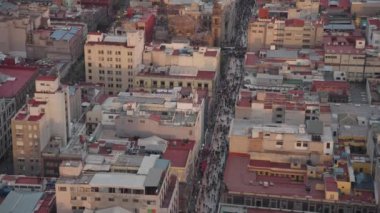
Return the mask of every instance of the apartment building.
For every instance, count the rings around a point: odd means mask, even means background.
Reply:
[[[298,125],[305,124],[305,122],[312,120],[319,120],[327,125],[331,124],[331,110],[329,104],[322,104],[318,102],[318,97],[316,96],[312,97],[307,95],[304,91],[290,90],[283,93],[279,92],[251,91],[246,91],[242,90],[239,94],[236,104],[235,111],[235,118],[240,119],[248,119],[263,123],[282,123],[292,125]]]
[[[26,53],[28,58],[36,60],[47,58],[54,60],[59,60],[76,61],[83,53],[84,35],[87,31],[87,26],[81,23],[75,24],[66,23],[57,24],[51,25],[51,29],[41,29],[32,31],[29,36],[26,42]]]
[[[59,82],[59,78],[54,76],[41,76],[36,79],[36,91],[33,99],[27,100],[27,105],[20,110],[12,120],[13,155],[16,174],[21,174],[38,175],[42,174],[42,163],[41,152],[50,141],[51,139],[56,137],[60,139],[59,147],[66,145],[72,133],[71,128],[71,106],[75,106],[76,108],[80,108],[80,103],[72,104],[73,99],[70,99],[70,95],[68,87],[62,87]]]
[[[32,67],[25,67],[17,65],[1,65],[0,68],[0,148],[0,158],[2,158],[9,153],[12,143],[11,124],[11,120],[18,110],[24,105],[26,97],[34,90],[34,80],[38,74],[37,69]]]
[[[92,33],[87,36],[87,40],[85,46],[85,60],[86,82],[93,83],[100,83],[105,85],[105,90],[107,94],[116,94],[120,92],[128,90],[133,87],[133,69],[142,63],[142,53],[144,49],[144,31],[130,31],[124,36],[107,35],[102,33]]]
[[[380,19],[378,18],[369,18],[367,21],[368,24],[366,28],[366,37],[368,44],[369,45],[373,46],[375,48],[379,49],[380,47]]]
[[[347,80],[350,81],[363,81],[367,78],[377,78],[380,74],[378,70],[380,66],[377,54],[370,54],[371,50],[367,50],[365,38],[348,34],[331,34],[324,37],[324,43],[325,49],[324,60],[326,65],[332,66],[334,71],[344,72]]]
[[[143,156],[143,160],[133,166],[126,172],[100,172],[93,174],[83,172],[80,164],[63,163],[60,169],[61,173],[61,177],[57,180],[56,187],[57,213],[74,212],[81,212],[86,209],[91,210],[114,207],[118,206],[134,212],[178,212],[178,183],[177,178],[169,173],[170,166],[170,162],[166,160],[160,159],[158,155]]]
[[[189,41],[180,41],[178,42],[167,43],[163,43],[156,45],[146,46],[143,55],[143,64],[148,65],[163,67],[168,66],[191,67],[195,67],[199,70],[206,71],[211,71],[216,72],[217,77],[220,69],[220,57],[221,53],[220,48],[210,47],[191,47]]]
[[[251,159],[283,163],[290,163],[295,160],[300,161],[298,162],[304,164],[308,161],[310,161],[314,164],[322,163],[329,159],[333,152],[333,144],[331,128],[323,125],[321,121],[312,120],[300,125],[278,124],[255,124],[255,121],[249,120],[234,119],[229,134],[230,152],[237,153],[247,153],[251,155]]]
[[[380,80],[378,79],[367,79],[366,86],[367,97],[368,99],[369,104],[374,105],[380,105]]]
[[[214,92],[215,86],[217,79],[217,73],[213,71],[205,71],[199,70],[195,67],[175,66],[171,66],[159,67],[142,65],[135,69],[138,69],[133,73],[135,73],[134,82],[134,90],[142,90],[151,92],[162,89],[172,89],[175,87],[186,87],[192,89],[197,89],[206,91],[210,95]]]
[[[248,50],[255,51],[263,48],[267,48],[274,44],[276,47],[299,48],[310,48],[317,47],[322,45],[323,31],[323,26],[321,21],[313,21],[298,19],[288,19],[284,20],[279,18],[271,19],[268,17],[259,17],[250,21],[248,29]]]
[[[37,176],[41,174],[42,167],[42,163],[40,154],[42,150],[47,144],[50,139],[51,134],[50,130],[49,119],[44,110],[46,107],[46,102],[41,102],[31,99],[25,107],[18,112],[12,120],[12,132],[13,154],[14,173],[17,174],[36,175]]]
[[[355,14],[357,16],[372,17],[376,15],[379,15],[380,5],[380,3],[376,1],[366,0],[358,1],[360,0],[353,0],[351,4],[351,14]]]

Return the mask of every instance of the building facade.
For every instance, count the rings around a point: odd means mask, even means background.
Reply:
[[[118,92],[125,91],[133,87],[133,69],[137,67],[137,65],[142,63],[142,54],[144,47],[144,31],[132,31],[134,32],[129,32],[124,36],[114,36],[96,33],[89,34],[85,45],[85,60],[86,82],[93,83],[100,83],[105,85],[106,94],[117,94]]]
[[[267,48],[274,44],[276,47],[297,48],[310,48],[317,47],[322,45],[323,37],[323,25],[318,21],[310,21],[299,19],[289,19],[285,20],[277,19],[262,18],[258,18],[253,20],[249,23],[248,32],[248,50],[253,51],[258,50],[262,48]]]

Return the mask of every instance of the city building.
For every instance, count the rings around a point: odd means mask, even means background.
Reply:
[[[135,30],[142,30],[144,31],[145,43],[149,43],[153,41],[154,28],[156,20],[156,13],[158,12],[152,9],[142,8],[133,8],[129,7],[127,11],[127,14],[120,19],[120,26],[115,28],[115,34],[120,35],[125,35],[128,31]]]
[[[332,137],[332,132],[330,127],[324,126],[321,121],[311,120],[307,121],[306,124],[297,125],[283,124],[275,124],[271,123],[267,124],[256,124],[254,120],[247,120],[233,119],[229,134],[230,152],[235,153],[250,154],[252,160],[276,162],[277,163],[294,163],[300,165],[310,161],[313,164],[322,164],[327,160],[331,159],[331,155],[333,154],[333,147],[334,143]],[[302,175],[298,177],[294,177],[298,181],[304,177]]]
[[[105,90],[107,94],[116,94],[120,92],[128,90],[133,87],[133,69],[142,63],[142,53],[144,49],[144,31],[129,31],[126,35],[122,36],[108,35],[101,33],[92,33],[88,35],[85,47],[85,60],[86,82],[93,83],[100,83],[105,85]]]
[[[367,21],[366,33],[366,37],[368,44],[369,45],[373,46],[375,48],[379,49],[380,47],[380,19],[378,18],[369,18]]]
[[[380,10],[380,3],[376,1],[366,0],[358,1],[360,0],[355,0],[351,2],[351,14],[352,14],[359,17],[371,17],[377,15],[379,15],[378,11]]]
[[[26,43],[26,49],[27,57],[35,60],[47,58],[55,60],[59,59],[60,60],[76,61],[83,53],[84,36],[87,32],[87,28],[85,24],[77,24],[61,23],[59,24],[51,25],[51,29],[40,29],[32,31],[29,36]]]
[[[57,181],[56,186],[57,212],[61,213],[87,209],[92,210],[102,208],[121,207],[130,211],[139,212],[145,211],[152,212],[178,212],[178,181],[176,177],[169,172],[170,167],[170,162],[166,160],[160,159],[158,155],[151,155],[149,156],[144,156],[142,160],[134,165],[130,165],[129,171],[123,172],[98,172],[94,174],[82,172],[81,164],[63,163],[60,168],[61,176]]]
[[[221,197],[219,208],[232,207],[235,209],[239,207],[244,208],[259,208],[265,210],[288,211],[311,212],[369,212],[373,213],[377,212],[377,207],[374,194],[370,191],[362,190],[350,189],[350,194],[344,194],[344,188],[351,185],[344,185],[345,181],[340,181],[340,177],[348,177],[347,172],[343,175],[339,174],[331,175],[320,175],[323,171],[323,166],[314,170],[308,165],[299,166],[299,163],[272,163],[265,161],[260,161],[250,160],[250,154],[230,153],[227,160],[224,176],[225,190]],[[296,176],[303,177],[300,181],[294,181]],[[320,178],[315,178],[315,174],[319,174]]]
[[[160,66],[162,67],[167,66],[190,67],[194,67],[199,70],[216,72],[216,75],[218,75],[220,68],[220,58],[221,52],[220,48],[214,47],[196,47],[190,46],[190,41],[178,41],[178,42],[155,44],[145,47],[143,54],[143,64],[147,65]]]
[[[255,51],[264,48],[268,48],[272,45],[277,47],[298,48],[309,48],[318,47],[322,45],[323,39],[323,26],[321,21],[313,21],[298,19],[272,19],[269,17],[258,17],[250,21],[248,29],[248,44],[247,48],[251,51]]]
[[[172,89],[175,87],[186,87],[192,89],[197,89],[204,90],[210,95],[214,92],[216,86],[217,78],[217,73],[213,71],[207,71],[199,70],[195,67],[175,66],[171,66],[159,67],[142,65],[135,69],[138,71],[135,71],[134,84],[133,88],[137,90],[143,89],[142,90],[151,92],[162,89]]]
[[[12,143],[11,124],[11,120],[18,110],[23,106],[28,95],[34,91],[34,80],[38,74],[38,69],[31,67],[25,67],[17,65],[1,65],[0,68],[0,148],[0,159],[9,154]]]
[[[48,19],[49,15],[49,9],[45,6],[40,5],[33,3],[22,5],[16,5],[12,3],[8,2],[3,2],[0,8],[0,31],[3,32],[0,36],[0,51],[4,53],[12,54],[13,55],[26,57],[26,42],[32,31],[37,29],[43,26],[47,26],[45,19]]]
[[[329,104],[323,103],[319,103],[318,96],[306,95],[304,91],[294,90],[290,90],[284,93],[277,92],[253,91],[244,91],[244,90],[239,93],[235,108],[235,118],[240,119],[245,119],[254,120],[260,123],[281,123],[293,125],[299,125],[304,124],[309,120],[318,120],[322,121],[327,125],[331,123],[331,112]]]
[[[59,82],[59,78],[54,76],[41,76],[36,79],[36,91],[33,98],[27,101],[27,105],[20,110],[12,120],[12,128],[14,168],[16,174],[40,175],[43,171],[41,153],[52,138],[59,138],[60,143],[59,147],[65,146],[73,133],[72,128],[71,107],[80,108],[80,102],[76,101],[72,104],[75,98],[71,98],[69,87],[62,87]],[[77,97],[78,95],[73,96]]]

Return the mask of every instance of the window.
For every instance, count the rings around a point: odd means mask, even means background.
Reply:
[[[283,141],[276,141],[276,146],[282,146],[283,145]]]
[[[104,74],[106,72],[103,70],[99,70],[99,74]]]
[[[117,78],[115,79],[117,82],[121,82],[123,80],[121,78]]]
[[[121,62],[121,58],[115,58],[116,63],[117,62]]]
[[[198,88],[202,88],[202,84],[200,83],[198,83]]]
[[[174,87],[174,82],[170,81],[172,82],[169,82],[169,87],[172,88]]]
[[[116,75],[121,75],[122,74],[121,71],[115,71]]]
[[[87,200],[87,197],[81,197],[82,202],[83,201]]]
[[[92,76],[88,76],[88,79],[91,80],[92,80]]]
[[[65,187],[59,187],[59,191],[67,191],[67,188]]]
[[[113,198],[109,198],[107,199],[111,202],[114,202],[116,200]]]
[[[178,82],[178,86],[181,87],[183,86],[183,83],[182,82]]]
[[[92,63],[88,63],[88,67],[91,67],[92,65]]]
[[[108,55],[112,55],[112,51],[110,50],[108,50],[107,53]]]
[[[191,83],[187,83],[187,87],[191,87]]]
[[[102,65],[103,64],[99,63],[99,67],[102,67]]]
[[[107,74],[113,74],[113,71],[109,70],[108,69]]]
[[[91,49],[88,49],[87,52],[89,54],[91,54]]]
[[[133,53],[132,52],[128,52],[128,56],[132,56]]]
[[[109,81],[113,81],[113,78],[112,77],[108,77],[107,80]]]
[[[113,84],[108,84],[109,89],[110,88],[113,88]]]
[[[120,84],[116,84],[116,88],[121,88],[123,86]]]
[[[163,81],[160,82],[161,87],[165,87],[165,82]]]
[[[99,188],[97,187],[91,187],[91,192],[99,192]]]
[[[95,197],[95,201],[101,201],[101,198],[99,197]]]
[[[132,65],[128,65],[128,69],[132,69],[133,68]]]
[[[138,203],[140,201],[137,199],[133,199],[134,204],[135,203]]]
[[[99,50],[98,53],[99,54],[104,54],[104,51],[103,50]]]
[[[108,192],[111,193],[115,193],[115,188],[109,188]]]
[[[112,62],[113,61],[112,58],[107,58],[108,63],[109,62]]]
[[[75,196],[71,197],[71,200],[76,200],[77,198],[78,197]]]
[[[128,202],[128,199],[122,199],[122,202]]]
[[[127,62],[128,60],[128,63],[132,63],[133,61],[133,59],[132,58],[128,58]]]
[[[92,73],[92,70],[90,69],[89,68],[88,73]]]
[[[117,51],[116,50],[115,55],[121,55],[121,51]]]
[[[326,146],[327,149],[330,149],[330,143],[327,143]]]
[[[208,84],[206,82],[204,85],[204,88],[208,88]]]
[[[120,69],[121,67],[121,65],[120,64],[116,64],[115,67],[116,68]]]
[[[297,142],[296,145],[297,147],[301,147],[302,143],[301,142]]]

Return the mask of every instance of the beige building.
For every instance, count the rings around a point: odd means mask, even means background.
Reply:
[[[72,134],[71,127],[72,129],[71,107],[80,108],[80,104],[77,100],[81,96],[76,91],[71,95],[69,91],[69,87],[62,87],[59,82],[59,78],[54,76],[41,76],[36,79],[36,91],[33,98],[28,101],[26,106],[20,110],[12,120],[12,130],[13,156],[16,174],[38,175],[42,173],[41,163],[42,165],[41,152],[52,138],[60,138],[58,146],[65,146]]]
[[[85,38],[84,36],[87,32],[87,26],[82,23],[73,24],[65,23],[57,23],[59,24],[50,25],[50,29],[40,29],[32,31],[29,36],[26,42],[26,53],[28,58],[36,60],[41,59],[48,58],[54,60],[61,60],[76,61],[83,53],[83,46]]]
[[[297,48],[311,48],[321,46],[323,41],[323,25],[318,21],[311,21],[299,19],[290,19],[284,20],[276,19],[258,18],[253,20],[249,23],[248,32],[248,50],[253,51],[258,50],[262,48],[267,48],[274,44],[276,47]]]
[[[253,120],[249,120],[233,119],[229,134],[229,142],[230,146],[229,151],[235,153],[249,154],[251,159],[283,163],[291,163],[294,159],[298,160],[301,164],[305,164],[309,159],[313,164],[318,163],[322,163],[333,154],[333,143],[331,127],[323,126],[323,123],[319,121],[309,121],[304,124],[299,125],[277,124],[258,124]]]
[[[285,94],[278,92],[271,92],[259,91],[255,92],[247,91],[240,91],[235,109],[235,118],[240,119],[247,119],[262,123],[282,123],[292,125],[301,125],[310,120],[320,120],[326,125],[332,124],[331,111],[329,104],[311,103],[306,100],[310,100],[314,97],[308,97],[301,91],[294,91],[289,91]],[[314,99],[318,100],[318,95]]]
[[[176,177],[169,172],[170,166],[170,162],[166,160],[160,159],[158,155],[144,156],[142,161],[136,165],[129,168],[128,172],[101,172],[93,174],[86,173],[82,171],[82,164],[78,163],[74,164],[69,162],[63,162],[60,169],[61,175],[56,184],[57,213],[81,212],[85,209],[92,210],[119,206],[133,212],[147,212],[170,213],[178,212],[178,181]]]
[[[86,82],[104,84],[106,93],[111,94],[117,94],[118,92],[125,91],[133,87],[133,69],[142,63],[142,54],[144,47],[144,31],[129,31],[126,36],[118,36],[108,35],[101,33],[92,33],[88,35],[85,47],[85,60]]]
[[[190,46],[190,42],[186,41],[182,42],[162,43],[161,44],[150,46],[146,46],[143,55],[143,64],[147,65],[162,66],[196,67],[198,70],[207,71],[213,71],[219,73],[220,67],[220,48],[202,47],[194,47]]]
[[[26,42],[32,31],[48,23],[44,20],[47,20],[49,16],[49,9],[46,7],[33,4],[26,4],[24,5],[14,5],[15,9],[7,14],[0,14],[0,52],[9,53],[26,57]],[[0,8],[3,6],[8,8],[4,10],[11,8],[6,5],[13,4],[8,2],[3,2]]]
[[[46,102],[40,102],[33,99],[28,102],[26,107],[20,110],[12,120],[12,132],[13,154],[13,162],[15,174],[32,175],[40,175],[42,171],[42,162],[40,153],[50,140],[51,134],[48,115],[44,113],[44,109],[48,106]]]
[[[168,66],[164,67],[157,67],[141,65],[136,69],[139,71],[135,71],[134,85],[134,89],[139,90],[143,90],[151,92],[161,89],[172,89],[175,87],[185,87],[194,89],[198,89],[207,91],[207,93],[211,95],[214,91],[217,75],[217,73],[212,71],[205,71],[199,70],[195,67]]]
[[[367,78],[371,78],[378,77],[380,74],[379,70],[380,66],[380,63],[377,55],[371,55],[366,53],[366,48],[365,39],[362,37],[332,35],[331,35],[324,38],[324,44],[325,48],[324,61],[325,64],[332,67],[334,71],[339,71],[345,73],[346,79],[349,81],[363,81]]]

